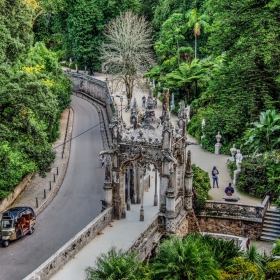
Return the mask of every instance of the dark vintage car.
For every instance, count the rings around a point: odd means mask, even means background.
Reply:
[[[13,207],[3,213],[0,226],[0,234],[2,238],[2,246],[7,247],[11,241],[15,240],[27,234],[32,234],[34,230],[34,226],[36,221],[36,215],[31,207]]]

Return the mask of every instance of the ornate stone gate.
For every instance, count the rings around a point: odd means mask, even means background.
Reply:
[[[107,207],[113,206],[113,214],[115,219],[121,219],[126,217],[126,211],[129,211],[131,202],[136,203],[141,203],[140,220],[144,220],[144,211],[143,207],[144,191],[144,182],[143,175],[145,171],[153,168],[160,178],[160,186],[159,195],[155,190],[154,205],[156,205],[159,197],[160,215],[160,223],[165,225],[166,232],[175,233],[192,209],[192,180],[193,174],[191,168],[191,157],[190,150],[186,156],[187,138],[186,134],[187,120],[187,114],[184,102],[180,101],[180,108],[178,116],[178,123],[175,128],[171,122],[169,108],[169,90],[164,88],[163,95],[163,104],[162,115],[158,120],[155,116],[152,93],[153,92],[149,92],[145,113],[141,121],[139,113],[135,99],[131,110],[130,125],[125,124],[121,118],[119,112],[115,112],[111,120],[110,127],[112,134],[112,144],[109,150],[102,151],[100,154],[106,154],[105,177],[104,187],[105,195],[103,203],[103,210]],[[142,175],[142,184],[139,183]]]

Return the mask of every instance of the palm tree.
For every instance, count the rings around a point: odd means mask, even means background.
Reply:
[[[181,63],[178,69],[172,72],[167,74],[164,78],[161,78],[170,86],[181,87],[185,87],[187,94],[188,101],[190,100],[191,96],[191,88],[193,84],[198,82],[201,81],[201,82],[209,80],[209,70],[213,65],[213,63],[206,61],[199,61],[198,59],[194,59],[189,63],[185,62]]]
[[[245,252],[243,256],[244,260],[249,261],[262,273],[264,269],[264,267],[266,263],[265,259],[262,255],[258,253],[257,248],[255,245],[251,245],[247,251]]]
[[[107,254],[102,253],[97,259],[95,263],[95,267],[90,267],[86,268],[86,280],[105,280],[103,279],[111,280],[135,280],[139,279],[148,280],[149,278],[148,273],[144,270],[147,270],[142,264],[138,258],[137,254],[133,252],[131,253],[127,253],[121,250],[118,250],[114,247],[112,247]]]
[[[162,280],[160,279],[187,280],[195,279],[198,280],[209,280],[220,279],[217,262],[214,259],[208,246],[203,243],[196,233],[187,236],[184,240],[182,240],[175,236],[171,237],[169,240],[165,240],[160,246],[160,251],[151,264],[152,279]]]
[[[192,28],[193,27],[194,34],[195,38],[195,60],[197,57],[197,39],[199,35],[200,37],[201,32],[201,28],[207,28],[209,19],[210,18],[206,15],[201,15],[198,13],[196,8],[191,10],[186,14],[187,19],[189,20],[188,22],[188,26]]]
[[[280,115],[274,110],[268,110],[265,112],[261,112],[260,117],[260,122],[253,122],[253,128],[246,131],[245,136],[246,141],[244,145],[248,147],[251,151],[253,148],[255,153],[268,151],[269,152],[276,148],[280,141],[279,139],[280,123]]]

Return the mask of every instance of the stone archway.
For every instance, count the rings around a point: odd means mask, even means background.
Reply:
[[[162,116],[158,120],[155,116],[154,106],[152,92],[149,93],[146,109],[143,122],[139,124],[126,125],[118,115],[114,115],[111,121],[110,128],[112,132],[112,145],[109,150],[100,152],[103,154],[107,154],[110,159],[106,165],[106,172],[104,185],[105,195],[105,204],[114,208],[114,218],[118,219],[125,218],[129,200],[126,199],[126,173],[127,167],[136,166],[134,177],[140,182],[137,169],[143,169],[152,164],[159,174],[160,178],[159,204],[160,208],[160,212],[165,222],[167,232],[175,232],[177,225],[186,215],[187,211],[192,210],[191,200],[192,174],[190,163],[190,152],[186,163],[186,153],[187,141],[186,133],[187,117],[186,110],[183,100],[180,104],[180,108],[178,118],[178,126],[174,127],[170,119],[169,104],[169,92],[166,88],[164,92]],[[134,101],[133,110],[131,110],[131,119],[138,119],[138,114],[136,101]],[[139,195],[135,200],[139,203]],[[135,189],[137,192],[137,185]]]

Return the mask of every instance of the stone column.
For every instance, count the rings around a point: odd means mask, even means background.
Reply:
[[[171,168],[170,171],[168,187],[166,190],[166,231],[169,233],[175,233],[176,229],[175,224],[175,219],[176,215],[175,210],[175,198],[174,179],[173,168]]]
[[[193,209],[192,201],[192,197],[193,179],[193,172],[191,166],[191,154],[190,149],[188,152],[186,168],[185,175],[184,183],[185,191],[185,198],[186,196],[185,203],[185,210],[190,211]]]
[[[135,179],[134,184],[135,188],[134,192],[135,190],[135,204],[140,204],[141,200],[140,191],[140,171],[138,167],[136,166],[134,166],[135,174]]]
[[[125,172],[121,172],[120,175],[120,188],[119,192],[120,196],[120,217],[121,219],[126,218],[126,211],[125,194]]]
[[[144,195],[144,173],[141,169],[142,180],[141,189],[141,201],[140,216],[140,221],[144,221],[144,209],[143,205]]]
[[[127,210],[129,211],[131,207],[130,191],[130,182],[131,184],[130,179],[130,174],[131,170],[130,167],[126,170],[128,171],[127,175],[128,179],[127,190]]]
[[[107,207],[113,206],[112,205],[112,182],[105,181],[104,184],[103,188],[104,190],[105,198],[104,200]]]
[[[157,206],[158,204],[158,194],[157,190],[158,182],[158,173],[156,169],[155,172],[155,187],[154,202],[154,206]]]

